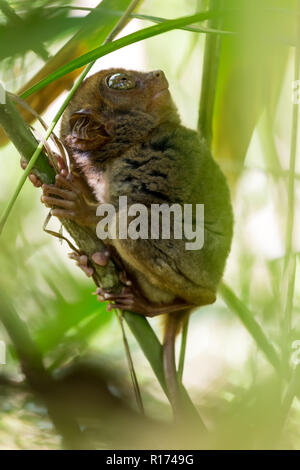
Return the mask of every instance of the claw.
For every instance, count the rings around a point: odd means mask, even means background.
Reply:
[[[127,286],[132,286],[132,281],[127,278],[127,273],[125,271],[121,271],[119,275],[119,278],[122,283]]]

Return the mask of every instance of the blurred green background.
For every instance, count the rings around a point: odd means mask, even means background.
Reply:
[[[171,91],[185,125],[197,129],[201,88],[204,92],[202,103],[211,109],[212,149],[230,181],[235,218],[234,240],[224,280],[241,302],[238,306],[219,296],[216,304],[200,309],[191,316],[183,380],[209,431],[203,435],[195,433],[188,427],[180,436],[167,427],[171,415],[168,403],[150,367],[130,331],[128,337],[149,421],[138,418],[118,320],[91,296],[94,286],[67,257],[69,247],[41,231],[47,211],[40,203],[40,191],[26,183],[0,238],[0,308],[12,307],[24,321],[49,371],[57,375],[70,374],[71,379],[60,393],[64,400],[80,407],[76,401],[82,392],[85,402],[90,400],[96,411],[83,409],[80,417],[90,439],[100,448],[115,446],[150,448],[161,442],[163,448],[277,448],[300,449],[300,412],[298,379],[293,342],[300,339],[300,294],[299,269],[300,231],[299,198],[300,162],[298,157],[293,168],[293,150],[296,146],[298,128],[293,101],[293,82],[297,76],[297,19],[300,13],[297,1],[266,0],[212,1],[224,13],[217,22],[222,34],[176,30],[133,44],[99,59],[92,72],[113,66],[144,70],[163,69],[168,79]],[[6,89],[15,93],[82,27],[86,11],[66,7],[95,7],[98,1],[19,1],[0,2],[0,78]],[[47,413],[47,407],[26,384],[11,340],[0,321],[0,339],[7,344],[6,365],[0,365],[0,449],[61,448],[61,437]],[[208,8],[208,2],[196,0],[143,0],[137,14],[166,18],[191,15]],[[0,169],[0,212],[4,209],[21,175],[19,155],[10,143],[1,148]],[[280,363],[276,371],[261,350],[259,338],[247,330],[239,317],[244,310],[261,325],[268,340],[275,347]],[[202,80],[206,38],[219,38],[218,67],[210,76],[208,88]],[[66,95],[66,91],[58,96],[42,115],[48,124]],[[152,22],[134,18],[121,32],[122,36],[148,26]],[[81,382],[95,383],[104,390],[94,401],[92,388],[81,391]],[[22,22],[20,26],[8,15],[3,3],[10,6]],[[137,431],[123,439],[130,420],[135,423]],[[156,319],[150,322],[160,338],[160,321]],[[215,86],[214,101],[206,92]],[[104,413],[105,399],[113,411]],[[39,124],[33,123],[39,134],[43,132]],[[59,230],[59,224],[51,220],[51,226]],[[204,22],[195,27],[211,27]]]

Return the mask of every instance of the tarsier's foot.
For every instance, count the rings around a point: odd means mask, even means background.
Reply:
[[[109,302],[107,306],[107,311],[111,311],[112,309],[117,308],[124,310],[132,310],[134,306],[134,296],[130,288],[126,287],[123,288],[120,293],[116,294],[108,292],[100,287],[98,287],[95,293],[97,297],[100,302],[108,301]]]
[[[110,311],[116,308],[123,310],[128,310],[145,316],[152,317],[166,313],[171,313],[184,310],[184,309],[191,308],[194,306],[184,303],[177,302],[179,303],[168,304],[161,306],[156,306],[149,303],[136,293],[135,293],[131,287],[124,287],[120,293],[109,293],[99,287],[96,291],[99,302],[108,301],[109,303],[106,310]]]
[[[91,258],[94,263],[104,267],[105,266],[106,266],[111,256],[111,252],[109,247],[108,247],[103,251],[99,252],[95,252],[91,257]]]
[[[77,266],[78,266],[83,270],[85,274],[89,277],[93,276],[94,272],[93,268],[90,264],[87,255],[74,252],[68,254],[68,257],[76,261]],[[102,266],[106,266],[111,255],[110,251],[108,248],[101,252],[95,252],[92,256],[91,258],[94,263],[99,265]]]
[[[80,267],[87,276],[90,277],[93,275],[94,271],[92,267],[90,265],[89,267],[88,258],[86,255],[81,255],[75,252],[73,252],[68,254],[69,258],[75,260],[77,266]]]

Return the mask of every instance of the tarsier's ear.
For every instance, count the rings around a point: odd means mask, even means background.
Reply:
[[[66,138],[67,144],[72,148],[76,148],[82,150],[95,150],[99,148],[109,141],[110,138],[105,129],[104,125],[100,121],[99,116],[95,112],[95,111],[89,108],[84,108],[72,114],[69,120],[71,132]]]

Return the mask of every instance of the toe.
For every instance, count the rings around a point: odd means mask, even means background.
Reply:
[[[119,275],[119,278],[121,282],[127,286],[131,286],[132,285],[132,281],[127,278],[127,275],[125,271],[121,271]]]
[[[76,218],[76,213],[73,211],[61,209],[51,209],[51,215],[60,218],[66,218],[71,220],[75,220]]]
[[[70,252],[72,253],[68,253],[68,257],[73,260],[78,261],[79,261],[80,257],[80,255],[79,254],[75,252]]]
[[[97,252],[92,255],[92,261],[101,266],[106,266],[110,257],[110,254],[108,250],[106,250],[102,252]]]
[[[28,177],[29,177],[29,179],[35,187],[41,187],[42,185],[41,181],[39,180],[37,176],[31,173]]]
[[[20,163],[22,169],[26,169],[26,168],[28,164],[28,162],[22,157],[21,156]]]
[[[42,194],[41,200],[45,205],[49,207],[54,207],[52,206],[58,207],[69,210],[75,210],[75,204],[74,202],[69,200],[59,199],[55,197],[51,197],[43,195]]]
[[[85,255],[81,255],[79,258],[80,265],[83,267],[86,267],[88,262],[88,257]]]
[[[89,267],[85,267],[81,265],[78,266],[84,271],[87,276],[88,277],[92,277],[94,273],[94,272],[93,268]]]

